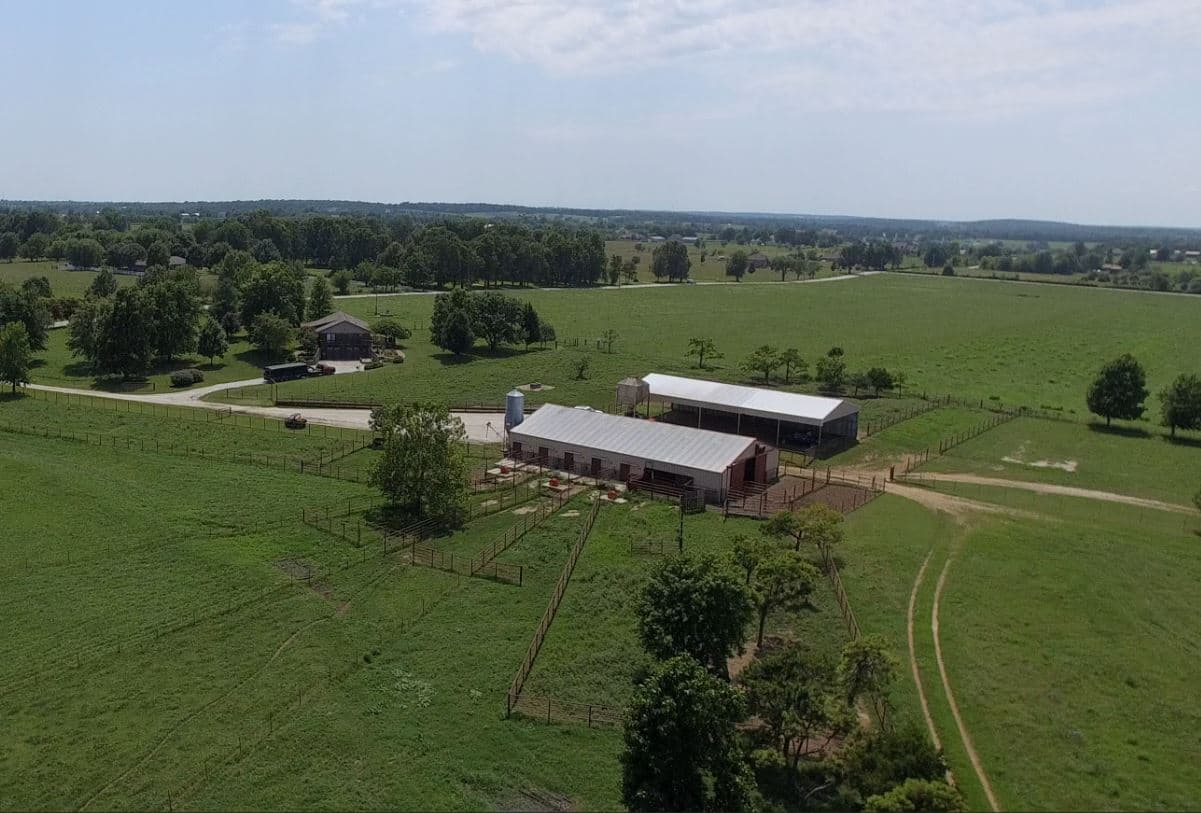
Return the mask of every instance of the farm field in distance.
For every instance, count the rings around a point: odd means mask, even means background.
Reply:
[[[556,389],[527,395],[527,401],[611,406],[616,380],[653,371],[755,384],[756,375],[739,370],[738,364],[758,346],[797,347],[811,364],[831,346],[842,346],[850,370],[882,365],[907,375],[906,391],[948,393],[994,405],[1057,409],[1083,416],[1083,392],[1100,363],[1122,352],[1133,352],[1147,368],[1153,394],[1183,369],[1178,349],[1201,341],[1201,298],[883,274],[844,281],[782,285],[672,286],[661,289],[521,291],[511,293],[533,303],[558,332],[559,348],[512,348],[493,355],[477,347],[474,355],[456,359],[429,344],[426,327],[433,305],[431,296],[380,296],[377,308],[414,327],[405,362],[357,376],[302,380],[279,385],[280,396],[395,398],[412,391],[453,403],[499,403],[510,387],[536,380]],[[711,336],[724,356],[702,373],[686,354],[689,336]],[[378,303],[370,298],[338,300],[337,307],[370,321]],[[612,354],[595,348],[596,340],[610,327],[619,333]],[[585,380],[575,380],[572,360],[587,351],[591,366]],[[266,387],[246,390],[241,396],[265,400]],[[585,351],[565,346],[577,337],[595,349]]]

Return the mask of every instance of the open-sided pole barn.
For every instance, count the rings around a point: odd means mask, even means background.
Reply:
[[[776,445],[795,445],[803,439],[820,445],[823,439],[838,438],[854,439],[857,435],[859,406],[847,400],[729,384],[655,373],[651,373],[640,379],[643,386],[639,394],[648,405],[653,402],[669,405],[673,412],[684,413],[695,411],[697,426],[701,426],[706,417],[716,420],[727,417],[724,423],[733,432],[751,434],[769,440],[773,438]],[[624,392],[635,391],[628,384]]]

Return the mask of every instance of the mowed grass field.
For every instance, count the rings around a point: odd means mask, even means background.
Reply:
[[[511,386],[537,380],[556,389],[530,395],[528,401],[612,405],[617,380],[654,371],[754,382],[755,376],[739,369],[740,362],[757,346],[797,347],[811,364],[832,346],[842,346],[850,370],[880,365],[907,375],[906,389],[926,394],[949,393],[1004,406],[1050,407],[1083,415],[1085,387],[1104,360],[1131,351],[1147,368],[1151,390],[1157,391],[1179,373],[1198,366],[1178,350],[1201,342],[1201,299],[887,274],[841,281],[763,286],[676,286],[648,289],[535,291],[515,294],[532,302],[559,332],[559,348],[510,349],[493,356],[482,350],[465,358],[455,358],[430,345],[426,328],[434,301],[428,296],[380,297],[379,306],[415,328],[406,362],[359,376],[293,382],[279,387],[280,393],[393,399],[414,397],[498,403]],[[711,336],[725,355],[701,372],[686,355],[689,336]],[[613,352],[567,348],[567,339],[595,340],[609,327],[619,333]],[[377,304],[369,299],[340,299],[338,308],[371,319]],[[586,379],[576,380],[572,362],[585,353],[591,364]]]
[[[1196,809],[1201,803],[1201,748],[1196,733],[1201,714],[1195,703],[1194,665],[1201,652],[1201,626],[1193,609],[1193,587],[1201,573],[1196,523],[1174,514],[1094,501],[962,485],[947,486],[948,493],[1018,509],[1019,515],[968,516],[964,532],[945,555],[936,552],[922,592],[929,596],[949,554],[952,558],[941,601],[940,624],[945,663],[964,719],[1004,809]],[[922,636],[929,637],[929,598],[922,602]],[[937,689],[937,673],[927,660],[928,689]]]
[[[0,280],[17,286],[30,277],[45,276],[50,282],[52,295],[57,298],[82,298],[99,272],[91,271],[69,271],[60,269],[58,261],[1,261],[0,266]],[[135,278],[128,275],[115,275],[118,286],[126,286],[135,284]]]
[[[208,359],[193,355],[179,358],[170,363],[156,361],[143,380],[124,382],[118,377],[97,378],[90,366],[71,353],[67,345],[68,333],[67,329],[56,329],[49,332],[46,350],[35,352],[35,361],[30,373],[32,383],[63,387],[141,393],[157,393],[174,391],[170,381],[170,371],[192,367],[200,369],[204,375],[204,381],[191,387],[196,389],[213,384],[256,379],[261,381],[263,366],[278,362],[282,359],[268,356],[256,349],[241,335],[231,339],[227,355],[216,358],[211,365]]]
[[[1161,500],[1189,506],[1201,483],[1201,445],[1195,433],[1183,433],[1173,442],[1159,429],[1151,431],[1136,425],[1117,426],[1108,431],[1104,425],[1017,418],[953,448],[944,455],[930,460],[920,471],[1002,478],[1077,487]]]
[[[616,730],[547,729],[544,725],[503,719],[503,697],[578,530],[578,519],[553,518],[502,556],[526,568],[523,588],[413,567],[371,549],[357,549],[300,523],[301,505],[330,505],[368,492],[355,484],[283,471],[0,433],[0,508],[5,516],[3,633],[7,655],[0,673],[0,712],[6,721],[0,789],[4,809],[315,808],[524,809],[531,798],[562,797],[581,809],[612,809],[618,800]],[[311,584],[288,575],[290,559],[319,572]],[[489,526],[478,535],[478,548],[492,540]]]

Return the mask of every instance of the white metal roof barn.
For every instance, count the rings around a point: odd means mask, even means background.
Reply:
[[[776,475],[777,459],[775,450],[762,444],[755,438],[693,428],[643,419],[611,415],[592,410],[546,404],[509,430],[510,453],[517,459],[537,459],[552,467],[581,472],[618,471],[621,480],[669,476],[705,491],[710,498],[721,499],[729,488],[750,481],[764,482]]]
[[[646,384],[647,400],[670,404],[674,410],[696,411],[698,426],[707,413],[716,418],[725,415],[734,416],[733,431],[743,432],[744,417],[751,419],[745,429],[761,438],[774,430],[777,443],[790,437],[812,435],[820,445],[822,436],[854,438],[857,433],[859,406],[847,400],[717,382],[663,374],[651,373],[641,379]],[[815,428],[817,433],[803,431],[809,427]]]

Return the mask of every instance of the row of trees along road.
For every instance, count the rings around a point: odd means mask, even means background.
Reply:
[[[1137,420],[1142,418],[1146,410],[1145,401],[1149,394],[1146,385],[1146,375],[1142,366],[1131,354],[1125,354],[1103,365],[1087,391],[1086,402],[1091,412],[1105,419],[1108,426],[1113,419]],[[1201,429],[1201,378],[1194,374],[1180,374],[1159,393],[1161,424],[1168,427],[1173,438],[1177,429]]]
[[[894,727],[886,714],[870,732],[857,724],[855,706],[862,697],[886,695],[897,674],[897,662],[879,637],[868,636],[849,643],[835,662],[798,642],[769,642],[763,635],[766,617],[774,612],[808,606],[822,576],[809,558],[822,546],[836,545],[841,538],[841,516],[824,505],[772,518],[757,537],[739,537],[729,560],[711,554],[674,556],[658,563],[636,605],[639,639],[653,663],[646,675],[638,677],[626,716],[622,761],[622,791],[624,804],[632,811],[689,810],[747,811],[765,809],[963,810],[963,799],[945,781],[946,765],[920,728]],[[761,647],[752,663],[732,682],[728,670],[729,658],[743,651],[748,626],[754,622]]]

